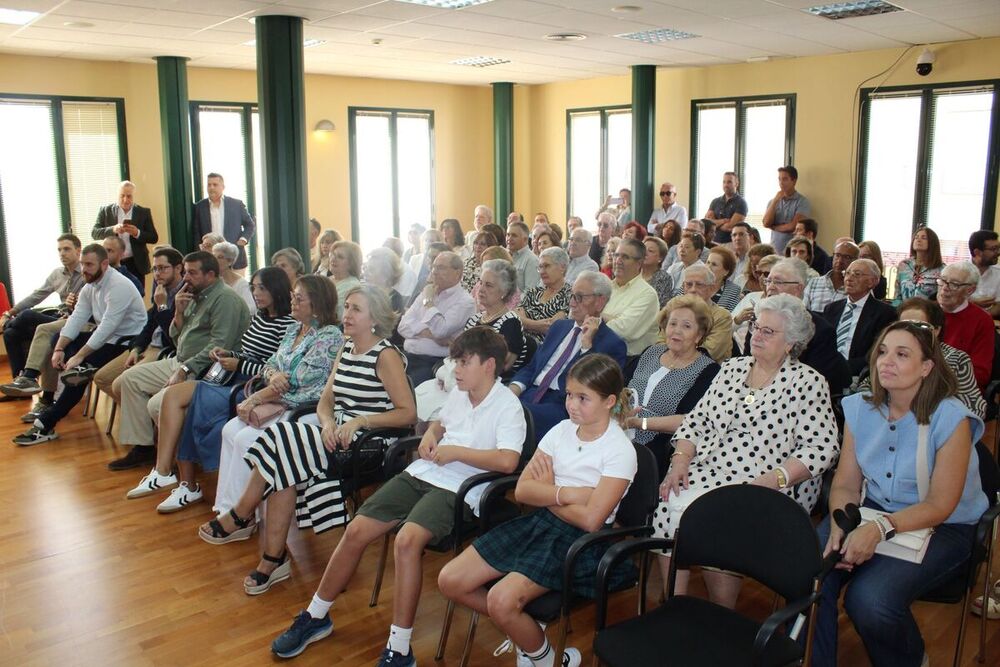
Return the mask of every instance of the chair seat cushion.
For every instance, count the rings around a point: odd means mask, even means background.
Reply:
[[[753,642],[760,625],[753,620],[703,599],[685,596],[675,596],[656,609],[642,616],[632,618],[596,633],[593,652],[607,665],[611,667],[645,665],[695,666],[724,665],[731,667],[750,664]],[[795,663],[803,656],[799,644],[776,632],[764,653],[762,665],[784,665]]]

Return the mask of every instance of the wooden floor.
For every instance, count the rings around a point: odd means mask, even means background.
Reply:
[[[209,502],[176,514],[161,516],[154,511],[160,496],[128,501],[124,496],[145,471],[108,472],[106,463],[124,452],[103,433],[109,411],[104,397],[96,421],[80,417],[80,407],[58,427],[60,440],[28,448],[15,447],[8,441],[23,428],[17,417],[27,409],[27,401],[0,402],[0,665],[164,665],[259,665],[282,662],[269,653],[269,643],[309,601],[341,529],[319,536],[303,532],[292,538],[293,578],[259,597],[245,596],[241,581],[257,562],[256,541],[213,547],[196,538],[197,525],[210,517]],[[384,645],[391,618],[392,572],[390,563],[380,605],[368,608],[377,548],[372,546],[348,590],[333,608],[334,636],[311,647],[295,661],[295,665],[373,665]],[[435,588],[436,575],[448,557],[427,554],[424,590],[414,635],[414,649],[421,665],[431,665],[445,602]],[[934,665],[950,665],[959,619],[958,606],[917,604],[916,611]],[[480,624],[472,657],[472,665],[514,665],[512,654],[494,659],[493,650],[504,638],[487,619]],[[841,665],[863,665],[868,662],[856,636],[842,617]],[[582,649],[589,665],[593,611],[581,610],[575,617],[570,643]],[[769,613],[771,597],[752,584],[741,597],[740,610],[759,617]],[[465,636],[468,614],[459,611],[443,666],[457,666]],[[1000,621],[988,622],[989,665],[1000,665]],[[634,593],[616,599],[613,619],[623,617],[634,609]],[[978,625],[968,632],[964,665],[974,666]]]

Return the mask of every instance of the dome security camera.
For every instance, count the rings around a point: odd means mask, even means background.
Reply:
[[[921,76],[927,76],[932,72],[936,57],[934,52],[927,48],[926,47],[917,59],[916,72]]]

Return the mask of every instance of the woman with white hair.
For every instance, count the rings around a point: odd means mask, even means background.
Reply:
[[[388,297],[393,311],[397,313],[402,313],[404,306],[403,296],[394,288],[402,274],[402,265],[398,255],[388,247],[380,247],[372,250],[362,268],[362,274],[364,282],[382,289]]]
[[[822,474],[835,463],[839,449],[837,433],[827,382],[814,370],[797,360],[815,332],[813,321],[800,299],[787,295],[775,295],[756,303],[750,356],[734,358],[724,363],[705,394],[675,432],[669,470],[660,487],[661,502],[654,517],[654,535],[673,537],[683,511],[696,498],[717,487],[732,484],[756,484],[777,490],[795,499],[806,511],[811,511],[819,496]],[[738,577],[718,571],[702,571],[712,602],[734,608],[742,582]],[[677,571],[675,593],[686,594],[688,571]],[[659,558],[665,576],[669,569],[668,555]]]
[[[247,303],[251,316],[256,313],[257,307],[248,281],[231,268],[239,255],[239,248],[233,243],[223,241],[213,245],[211,252],[218,262],[220,270],[219,276],[225,284],[235,291]]]
[[[409,266],[419,275],[424,259],[424,255],[428,247],[433,243],[437,243],[444,242],[444,238],[441,231],[437,229],[428,229],[421,234],[420,241],[421,252],[412,254],[409,259]]]
[[[505,260],[488,260],[483,262],[477,298],[479,311],[468,320],[465,327],[466,330],[476,326],[489,326],[498,332],[505,340],[508,349],[507,360],[501,376],[505,384],[528,360],[528,350],[521,322],[516,313],[509,308],[507,302],[516,290],[516,272],[512,263]]]
[[[538,268],[541,285],[525,291],[521,298],[520,305],[515,311],[525,331],[539,342],[544,337],[552,323],[567,316],[569,308],[569,296],[572,289],[565,279],[569,263],[569,257],[566,251],[559,247],[549,247],[542,251],[539,258]]]

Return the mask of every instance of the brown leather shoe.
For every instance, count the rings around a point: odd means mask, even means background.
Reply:
[[[111,461],[107,466],[110,471],[122,471],[152,464],[156,459],[156,450],[155,446],[133,446],[129,453],[118,459]]]

